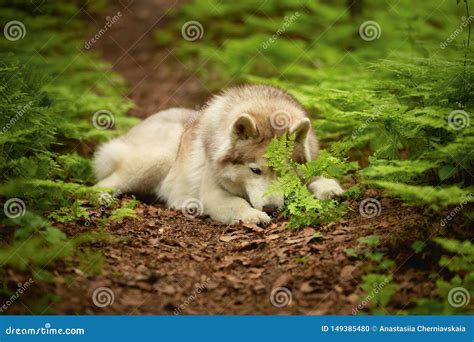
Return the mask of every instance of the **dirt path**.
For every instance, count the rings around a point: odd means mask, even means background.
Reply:
[[[348,314],[361,302],[358,286],[362,276],[368,269],[371,262],[363,258],[349,258],[345,250],[350,248],[358,250],[365,248],[356,241],[362,236],[376,234],[382,237],[381,249],[402,266],[394,276],[405,298],[394,298],[394,307],[402,308],[411,303],[405,299],[429,295],[432,288],[426,281],[428,272],[419,270],[420,260],[407,259],[412,253],[410,245],[399,245],[414,231],[423,232],[426,220],[417,210],[403,207],[396,201],[380,197],[372,191],[369,197],[379,197],[382,205],[381,215],[371,219],[360,216],[358,204],[350,201],[345,221],[314,228],[307,228],[296,231],[287,228],[287,222],[280,220],[265,228],[249,225],[219,225],[205,218],[189,218],[156,204],[140,204],[137,209],[139,218],[107,225],[106,230],[122,238],[118,244],[96,244],[96,248],[104,251],[107,260],[100,276],[88,276],[71,267],[66,270],[75,279],[71,282],[56,283],[55,291],[60,297],[50,308],[50,312],[61,314]],[[172,1],[154,1],[136,0],[128,8],[118,7],[123,16],[95,46],[127,81],[131,92],[127,95],[139,105],[132,115],[144,117],[161,109],[173,106],[201,106],[210,94],[195,75],[181,63],[170,50],[157,48],[152,39],[152,29],[168,24],[165,15]],[[105,306],[93,304],[94,291],[102,287],[108,288],[114,301]],[[64,226],[65,231],[77,234],[78,226]],[[95,18],[99,27],[104,19]],[[281,291],[278,295],[271,295],[274,289]],[[321,233],[323,237],[314,237],[316,231]]]
[[[168,20],[169,13],[172,8],[179,5],[179,0],[124,0],[116,1],[116,8],[109,12],[108,16],[112,17],[120,11],[121,17],[93,47],[93,50],[98,51],[113,65],[113,69],[124,76],[129,86],[128,96],[136,103],[137,107],[131,111],[131,115],[146,117],[160,110],[176,106],[193,108],[204,103],[212,94],[199,79],[194,75],[194,71],[187,68],[174,53],[171,48],[159,48],[153,39],[153,32],[169,24]],[[86,13],[98,30],[104,26],[106,16],[95,17]]]

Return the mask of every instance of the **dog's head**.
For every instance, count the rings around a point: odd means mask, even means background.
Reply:
[[[271,216],[276,214],[283,205],[284,201],[283,193],[269,192],[270,185],[278,176],[276,171],[267,166],[265,153],[273,137],[280,137],[284,134],[295,134],[295,149],[293,155],[294,160],[303,163],[312,159],[317,152],[316,139],[312,131],[310,119],[303,115],[294,115],[285,111],[274,111],[270,113],[268,111],[246,112],[238,115],[231,127],[230,134],[230,144],[225,153],[219,160],[220,167],[218,176],[221,184],[226,190],[248,200],[254,208],[264,211]]]

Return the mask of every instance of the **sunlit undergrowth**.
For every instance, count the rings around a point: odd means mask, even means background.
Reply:
[[[3,212],[1,223],[2,229],[2,242],[0,248],[0,264],[3,270],[6,265],[46,278],[40,268],[49,266],[57,260],[64,260],[76,254],[83,243],[107,239],[100,230],[69,238],[55,223],[80,222],[91,222],[90,229],[100,221],[89,219],[92,210],[98,208],[101,194],[97,189],[91,187],[93,180],[89,158],[95,142],[106,139],[119,133],[136,121],[124,115],[132,104],[120,96],[124,89],[122,78],[108,71],[109,67],[96,56],[83,50],[86,32],[77,3],[58,1],[43,4],[40,12],[35,9],[34,2],[16,0],[12,1],[0,1],[0,18],[3,23],[18,21],[24,25],[24,30],[19,25],[20,35],[24,32],[24,37],[16,39],[15,32],[11,32],[13,39],[9,39],[6,33],[0,38],[0,195]],[[94,114],[101,111],[109,116],[105,119],[116,121],[111,129],[101,129],[100,123],[93,124]],[[119,205],[115,200],[107,211],[111,211]]]

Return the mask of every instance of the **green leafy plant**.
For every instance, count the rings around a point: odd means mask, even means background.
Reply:
[[[266,154],[267,162],[268,166],[275,170],[279,175],[278,179],[273,183],[269,191],[276,191],[284,193],[286,200],[286,205],[283,211],[284,215],[290,218],[290,227],[294,228],[338,220],[344,213],[344,207],[334,200],[317,200],[307,187],[312,180],[317,176],[340,176],[349,169],[348,165],[334,157],[323,151],[319,159],[305,164],[299,164],[292,159],[295,144],[294,137],[285,135],[280,138],[274,138],[269,145]]]
[[[392,282],[392,276],[390,275],[374,273],[370,273],[362,277],[362,281],[360,287],[365,293],[364,297],[364,301],[367,301],[370,309],[371,313],[376,314],[385,314],[387,313],[384,309],[388,304],[397,290],[399,286]]]
[[[392,273],[387,274],[386,272],[394,269],[395,262],[384,255],[386,254],[375,250],[381,243],[380,237],[376,235],[368,235],[358,239],[359,244],[364,247],[359,250],[354,249],[346,252],[350,257],[365,259],[370,261],[370,264],[365,266],[364,271],[366,274],[362,276],[362,280],[359,286],[362,290],[363,294],[360,298],[361,302],[366,304],[361,308],[356,311],[358,312],[363,309],[367,310],[371,313],[381,315],[387,313],[387,306],[400,286],[394,281]]]
[[[411,246],[415,253],[419,253],[423,251],[426,247],[426,243],[422,241],[418,240],[413,242],[412,246]]]
[[[96,229],[71,237],[62,231],[61,224],[87,221],[91,213],[97,206],[102,190],[91,187],[94,181],[89,158],[94,144],[117,135],[124,131],[137,121],[125,114],[132,106],[131,102],[123,99],[124,83],[120,77],[110,71],[110,67],[88,51],[82,51],[85,38],[84,23],[77,14],[79,10],[77,3],[59,1],[41,4],[41,12],[37,11],[33,3],[27,0],[0,1],[0,18],[3,24],[15,20],[19,21],[27,28],[23,39],[13,41],[1,38],[0,44],[0,203],[5,213],[0,222],[2,230],[2,242],[0,246],[0,263],[5,266],[32,273],[36,278],[48,281],[52,280],[47,269],[60,260],[68,260],[82,253],[81,246],[89,244],[93,241],[107,241]],[[102,110],[106,110],[114,124],[106,130],[94,123],[94,114]],[[6,207],[10,203],[18,205],[20,210],[8,216]],[[129,211],[118,214],[122,218],[133,213]],[[71,19],[67,21],[57,20],[58,16]],[[101,7],[97,1],[96,9]]]
[[[409,312],[415,314],[428,314],[435,312],[448,315],[467,314],[472,313],[472,308],[471,299],[474,295],[474,245],[469,241],[460,241],[452,239],[440,238],[433,240],[444,249],[448,254],[442,256],[438,264],[443,268],[449,270],[451,277],[446,280],[437,275],[436,286],[438,298],[422,298],[417,300],[417,307]]]

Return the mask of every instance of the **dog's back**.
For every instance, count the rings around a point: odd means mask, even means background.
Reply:
[[[156,187],[166,176],[173,164],[176,157],[182,133],[188,123],[192,122],[197,113],[193,110],[181,108],[174,108],[156,113],[134,127],[124,136],[112,140],[101,146],[95,155],[93,165],[96,176],[99,181],[98,186],[117,188],[123,192],[131,192],[147,194],[153,193]]]

